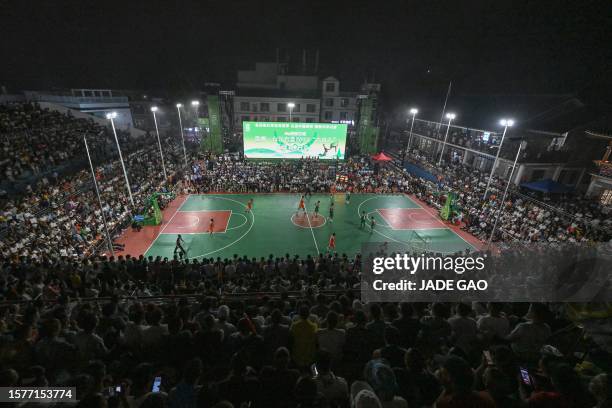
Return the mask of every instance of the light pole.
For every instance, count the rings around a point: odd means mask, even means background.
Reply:
[[[102,219],[106,237],[108,248],[112,256],[114,257],[114,252],[111,238],[109,233],[103,206],[99,191],[94,169],[89,150],[87,142],[85,135],[83,138],[91,170],[93,182],[95,190],[98,200],[101,212]]]
[[[135,209],[135,206],[128,177],[122,155],[113,119],[117,117],[117,112],[111,112],[106,114],[106,118],[110,120],[115,139],[122,167],[126,185],[128,192],[130,201],[133,209]]]
[[[444,150],[447,140],[451,123],[452,120],[457,116],[453,113],[448,113],[447,112],[446,117],[448,119],[448,123],[447,130],[445,136],[440,154],[440,157],[438,163],[438,167],[441,163]]]
[[[151,109],[153,115],[155,126],[160,152],[162,167],[164,176],[164,180],[167,181],[168,177],[167,176],[164,160],[161,142],[157,123],[156,118],[156,113],[159,109],[155,106],[154,105]]]
[[[182,144],[184,155],[185,164],[186,168],[188,164],[187,159],[185,145],[184,133],[182,123],[181,114],[180,110],[183,105],[181,103],[177,103],[176,106],[178,114],[179,123],[182,140]]]
[[[191,100],[191,105],[195,110],[195,128],[198,129],[199,127],[198,118],[199,120],[199,108],[200,102],[197,100],[193,100],[192,102]],[[198,131],[196,129],[196,135]]]
[[[410,128],[409,137],[407,148],[407,150],[410,150],[411,146],[412,134],[416,113],[417,114],[419,109],[413,108],[410,109],[410,114],[412,115],[412,119]]]
[[[287,105],[289,109],[289,122],[292,122],[292,113],[294,106],[295,108],[295,103],[291,102],[287,103]]]
[[[491,171],[483,197],[483,200],[486,199],[487,195],[492,179],[501,150],[508,127],[514,126],[514,121],[511,119],[501,119],[500,123],[504,128],[502,136]]]
[[[526,147],[526,141],[521,141],[518,148],[517,152],[509,178],[501,201],[497,212],[495,221],[490,235],[488,241],[488,246],[490,246],[500,217],[507,194],[510,185],[513,177],[516,166],[521,150]]]

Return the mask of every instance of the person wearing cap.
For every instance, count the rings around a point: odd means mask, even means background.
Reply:
[[[473,387],[474,383],[474,374],[468,363],[463,359],[453,355],[448,355],[444,360],[438,373],[439,379],[444,388],[442,393],[437,399],[435,404],[436,408],[495,408],[495,403],[491,397],[487,394],[474,391]]]

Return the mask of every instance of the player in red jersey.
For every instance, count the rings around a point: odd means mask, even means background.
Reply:
[[[335,232],[330,236],[328,246],[328,251],[331,252],[335,251],[336,243],[336,236]]]

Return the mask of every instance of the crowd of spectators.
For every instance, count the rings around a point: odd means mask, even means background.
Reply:
[[[81,257],[94,253],[97,246],[104,239],[102,214],[93,187],[91,172],[85,160],[79,170],[65,176],[60,176],[52,170],[77,153],[81,159],[86,158],[83,137],[88,135],[90,150],[96,163],[96,175],[103,203],[103,208],[110,230],[118,234],[131,220],[133,214],[141,214],[144,210],[145,201],[150,194],[164,188],[172,188],[174,177],[182,178],[182,169],[178,175],[180,159],[176,152],[177,145],[171,142],[165,143],[168,174],[172,175],[168,183],[164,180],[159,150],[144,138],[133,140],[120,133],[120,140],[136,208],[131,207],[115,145],[114,139],[106,138],[106,131],[92,122],[51,111],[41,109],[34,105],[18,104],[8,106],[0,105],[0,119],[6,131],[13,129],[10,137],[2,157],[22,158],[22,166],[17,166],[4,159],[13,174],[24,169],[24,163],[30,163],[29,172],[42,174],[20,194],[6,194],[0,197],[0,255],[7,259],[24,256],[39,260],[46,256],[61,257]],[[161,205],[166,205],[163,197]],[[52,171],[50,175],[44,173]]]
[[[603,357],[594,361],[576,357],[577,345],[565,336],[574,332],[562,305],[483,303],[464,304],[436,303],[361,303],[358,290],[359,259],[336,255],[300,258],[287,255],[275,258],[186,261],[130,257],[111,260],[89,258],[79,263],[61,259],[53,263],[4,263],[3,276],[17,277],[17,281],[1,281],[0,290],[5,297],[19,301],[0,308],[0,381],[2,386],[76,385],[80,406],[171,407],[412,407],[491,407],[546,406],[575,407],[610,406],[610,386]],[[156,378],[161,378],[161,392],[151,391]]]
[[[596,359],[587,354],[563,305],[491,303],[362,303],[360,299],[360,258],[339,254],[299,257],[288,254],[256,258],[186,260],[121,256],[116,259],[96,255],[96,245],[103,240],[102,218],[86,167],[80,172],[56,179],[44,177],[21,196],[3,197],[0,217],[0,386],[74,386],[81,407],[432,407],[611,407],[610,356],[600,349]],[[341,191],[413,194],[431,206],[441,206],[449,191],[457,192],[459,208],[453,219],[477,237],[487,238],[504,183],[496,179],[488,199],[482,200],[486,176],[455,163],[437,169],[446,176],[437,183],[428,182],[392,165],[380,166],[363,157],[332,163],[309,159],[283,162],[251,162],[232,154],[196,158],[187,174],[180,169],[183,155],[175,153],[174,143],[164,143],[169,180],[164,180],[158,150],[144,141],[123,151],[137,208],[131,209],[119,162],[100,160],[96,172],[110,229],[119,233],[143,207],[149,194],[164,189],[191,192],[316,192]],[[610,218],[603,208],[585,202],[567,201],[562,208],[569,218],[533,201],[512,195],[504,205],[496,240],[542,242],[610,240]],[[27,128],[28,119],[57,115],[23,104],[2,120],[9,129]],[[75,147],[64,157],[53,152],[43,160],[23,160],[13,175],[59,164],[57,160],[70,160],[80,147]],[[78,141],[73,119],[63,117],[54,122],[59,128],[65,119],[67,137]],[[28,146],[12,147],[9,138],[8,149],[18,148],[26,157]]]

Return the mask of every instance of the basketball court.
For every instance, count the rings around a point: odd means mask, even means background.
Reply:
[[[289,255],[315,255],[328,252],[327,246],[330,235],[336,233],[336,252],[352,256],[360,250],[362,244],[368,242],[393,242],[405,245],[415,251],[431,251],[449,253],[480,248],[480,242],[470,235],[441,221],[436,211],[419,202],[416,198],[405,195],[353,194],[349,203],[345,202],[345,194],[333,194],[334,208],[334,218],[330,219],[329,210],[332,199],[329,194],[315,194],[305,200],[306,211],[298,211],[299,194],[203,194],[179,197],[165,210],[162,225],[145,228],[139,232],[129,231],[119,240],[127,246],[121,254],[173,257],[177,234],[181,235],[185,242],[183,246],[187,251],[187,257],[192,259],[213,258],[229,258],[235,255],[253,257]],[[365,227],[361,227],[360,216],[363,212],[369,217]],[[252,211],[246,211],[249,198],[254,200]],[[316,201],[321,201],[318,215],[314,211]],[[369,228],[372,216],[375,221],[374,229]]]

